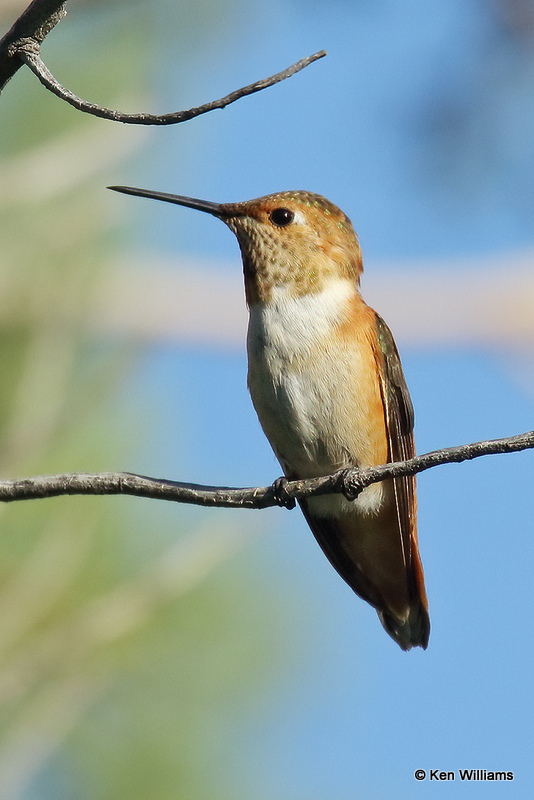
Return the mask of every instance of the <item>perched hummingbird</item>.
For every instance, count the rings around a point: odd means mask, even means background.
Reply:
[[[325,476],[343,468],[372,466],[414,457],[413,409],[393,336],[382,318],[362,300],[359,287],[363,265],[359,242],[348,216],[322,196],[304,191],[284,191],[246,202],[219,204],[181,196],[115,185],[115,191],[161,200],[207,212],[222,220],[237,236],[242,254],[246,299],[249,311],[248,348],[248,385],[259,420],[288,480]],[[298,501],[311,530],[332,565],[355,592],[374,607],[387,633],[406,651],[415,646],[427,647],[430,627],[422,566],[417,542],[415,477],[403,477],[372,484],[353,501],[337,493]]]

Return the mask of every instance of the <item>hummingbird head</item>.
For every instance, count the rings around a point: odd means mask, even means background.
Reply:
[[[192,198],[140,189],[114,186],[109,188],[121,192],[165,201],[207,212],[221,219],[236,235],[242,254],[247,301],[249,305],[263,301],[268,302],[275,287],[284,287],[295,296],[318,292],[329,279],[342,278],[358,282],[363,269],[359,242],[350,220],[339,208],[321,196],[305,191],[284,191],[246,202],[219,204]]]

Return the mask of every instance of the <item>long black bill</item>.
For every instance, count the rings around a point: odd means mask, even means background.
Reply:
[[[164,201],[199,210],[209,213],[218,217],[223,217],[227,216],[221,204],[211,202],[183,196],[131,187],[121,186],[109,186],[108,189],[129,195],[139,196]]]

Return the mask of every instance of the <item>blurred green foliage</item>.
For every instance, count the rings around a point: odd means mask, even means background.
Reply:
[[[252,699],[263,676],[270,674],[273,658],[266,629],[275,630],[261,606],[254,575],[245,580],[238,552],[246,541],[228,527],[224,515],[191,515],[176,507],[171,514],[136,498],[61,498],[2,506],[0,516],[0,799],[54,798],[101,799],[237,797],[229,759],[228,729],[245,698]],[[93,293],[101,291],[120,239],[119,222],[112,218],[108,197],[102,191],[110,166],[139,148],[139,133],[81,115],[46,92],[27,70],[21,70],[6,88],[0,102],[0,346],[2,374],[0,385],[0,471],[7,477],[67,471],[93,471],[127,467],[129,454],[141,447],[142,410],[130,402],[126,418],[117,404],[128,373],[135,367],[135,347],[120,341],[98,340],[86,319]],[[147,55],[155,45],[156,28],[150,24],[150,5],[83,3],[59,25],[43,48],[60,80],[87,99],[117,107],[145,108]],[[209,3],[200,5],[195,25],[201,25]],[[254,633],[259,619],[264,627],[261,636]]]

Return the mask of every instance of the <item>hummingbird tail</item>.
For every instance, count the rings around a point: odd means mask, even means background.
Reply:
[[[430,632],[430,623],[429,616],[425,608],[419,603],[411,609],[407,619],[403,620],[388,611],[377,610],[378,616],[385,630],[392,638],[404,651],[408,651],[413,647],[419,646],[426,650]]]
[[[315,538],[332,565],[357,595],[374,607],[385,630],[400,647],[405,651],[417,646],[427,649],[430,631],[430,624],[420,562],[414,551],[410,569],[403,580],[405,566],[402,561],[394,561],[395,571],[401,570],[400,587],[394,577],[388,581],[379,580],[381,568],[377,571],[373,569],[378,557],[385,555],[374,547],[376,543],[385,537],[376,535],[389,532],[390,520],[387,509],[383,519],[379,516],[363,515],[356,513],[330,517],[314,514],[310,507],[310,500],[298,500],[302,510]]]

